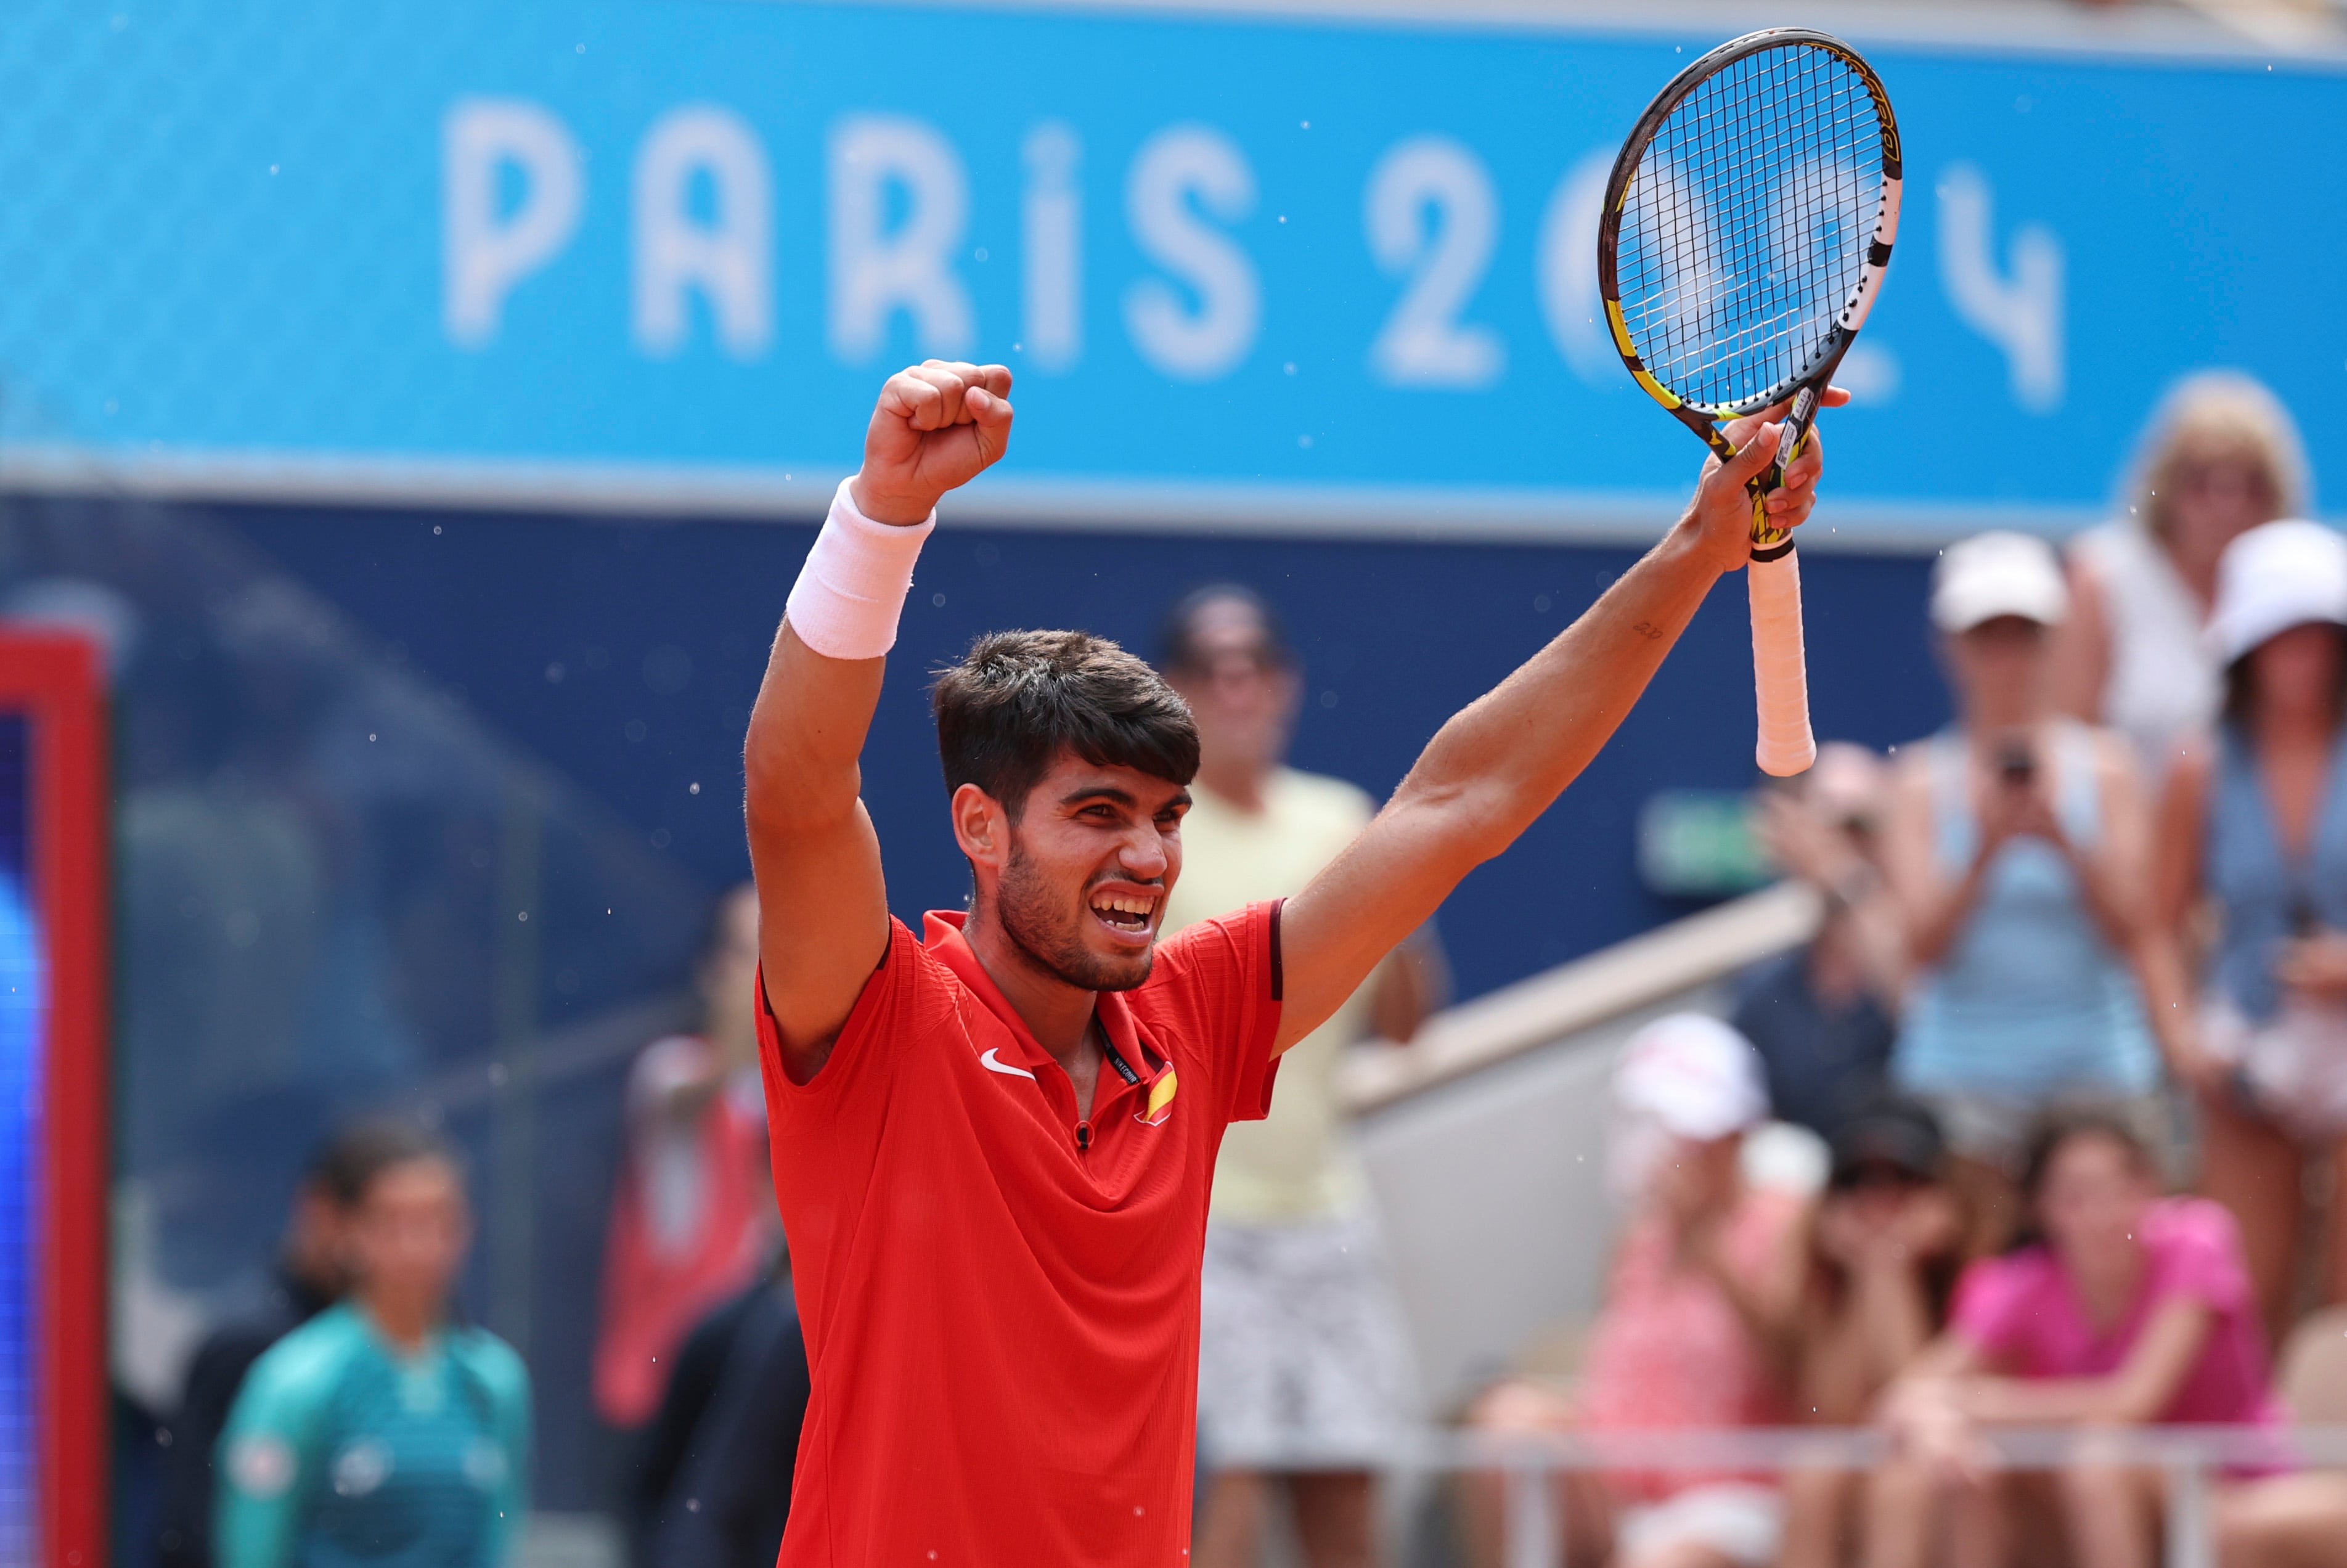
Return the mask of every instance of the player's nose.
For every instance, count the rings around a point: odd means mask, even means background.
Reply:
[[[1124,872],[1141,880],[1153,880],[1163,876],[1170,861],[1162,837],[1153,824],[1143,823],[1125,837],[1119,850],[1118,864]]]

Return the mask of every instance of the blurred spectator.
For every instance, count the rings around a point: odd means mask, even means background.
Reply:
[[[1866,747],[1829,742],[1808,774],[1763,798],[1761,829],[1771,856],[1786,872],[1816,888],[1824,901],[1824,920],[1808,946],[1758,965],[1744,978],[1731,1022],[1761,1053],[1773,1113],[1831,1141],[1847,1117],[1882,1092],[1906,977],[1905,935],[1881,874],[1880,832],[1887,783],[1882,764]]]
[[[680,1349],[660,1410],[648,1433],[632,1497],[641,1537],[651,1542],[648,1558],[661,1568],[773,1568],[786,1522],[798,1445],[811,1389],[809,1368],[785,1256],[778,1253],[775,1267],[697,1324]]]
[[[2162,1198],[2153,1157],[2123,1120],[2082,1112],[2051,1120],[2033,1140],[2024,1186],[2043,1240],[1973,1266],[1962,1280],[1951,1329],[1894,1392],[1889,1409],[1908,1457],[1878,1481],[1903,1500],[1880,1512],[1885,1528],[1872,1543],[1874,1568],[1921,1568],[1944,1536],[1957,1568],[1993,1568],[2014,1559],[2015,1485],[2001,1483],[1978,1462],[1975,1424],[2070,1425],[2106,1429],[2152,1423],[2277,1425],[2283,1417],[2270,1384],[2266,1346],[2232,1218],[2220,1205],[2199,1198]],[[2222,1482],[2214,1502],[2219,1562],[2230,1568],[2347,1563],[2347,1476],[2281,1474],[2278,1469]],[[2057,1475],[2051,1502],[2080,1568],[2153,1568],[2164,1478],[2161,1472],[2080,1457]]]
[[[706,1311],[750,1284],[778,1225],[766,1170],[766,1134],[756,1052],[757,904],[750,884],[728,892],[713,908],[696,975],[704,1011],[701,1033],[666,1037],[645,1049],[634,1066],[627,1089],[627,1142],[615,1190],[607,1245],[601,1327],[594,1358],[594,1402],[606,1421],[623,1430],[640,1430],[658,1409],[675,1348]]]
[[[1957,1157],[1952,1169],[1977,1220],[1973,1250],[1994,1250],[2010,1234],[2017,1214],[2012,1184],[2029,1127],[2048,1104],[2070,1101],[2124,1108],[2155,1141],[2162,1125],[2158,1055],[2130,965],[2141,955],[2148,825],[2130,751],[2117,736],[2054,714],[2048,704],[2048,635],[2065,615],[2067,594],[2051,548],[2018,533],[1987,533],[1948,548],[1937,567],[1931,606],[1955,695],[1956,720],[1946,732],[1904,750],[1896,772],[1884,866],[1904,915],[1918,979],[1893,1056],[1893,1081],[1931,1102]]]
[[[509,1561],[524,1523],[530,1444],[528,1376],[512,1349],[487,1331],[450,1323],[450,1294],[471,1239],[471,1218],[458,1167],[444,1143],[415,1128],[385,1123],[367,1134],[379,1142],[346,1225],[352,1292],[261,1356],[236,1399],[223,1440],[213,1551],[221,1568],[279,1568],[362,1561],[389,1568],[497,1568]]]
[[[1722,1021],[1698,1014],[1676,1014],[1645,1026],[1626,1043],[1612,1085],[1620,1138],[1610,1152],[1613,1181],[1632,1204],[1576,1389],[1568,1394],[1528,1379],[1503,1383],[1484,1395],[1469,1417],[1471,1425],[1493,1433],[1717,1429],[1779,1424],[1790,1414],[1781,1371],[1806,1274],[1798,1198],[1746,1185],[1741,1169],[1744,1135],[1768,1118],[1760,1062],[1751,1046]],[[1560,1498],[1570,1564],[1624,1568],[1757,1568],[1776,1562],[1785,1516],[1780,1491],[1768,1477],[1682,1473],[1565,1476]],[[1502,1499],[1497,1477],[1471,1476],[1466,1481],[1464,1519],[1472,1560],[1490,1565],[1501,1562]]]
[[[2347,1157],[2347,540],[2312,522],[2280,521],[2252,528],[2225,552],[2209,641],[2225,671],[2227,699],[2220,723],[2185,749],[2170,773],[2158,819],[2155,909],[2165,972],[2154,994],[2180,1040],[2174,1053],[2201,1107],[2202,1191],[2226,1204],[2240,1225],[2269,1334],[2279,1336],[2289,1324],[2301,1269],[2306,1170],[2314,1153]],[[2330,1204],[2322,1299],[2347,1300],[2347,1201]]]
[[[404,1156],[405,1143],[385,1140],[377,1129],[363,1126],[320,1146],[300,1180],[268,1295],[257,1311],[212,1329],[190,1365],[178,1410],[171,1422],[159,1526],[159,1561],[168,1568],[207,1568],[211,1560],[210,1522],[215,1485],[213,1454],[233,1403],[251,1367],[271,1346],[338,1300],[347,1286],[347,1235],[353,1207],[384,1162]]]
[[[2147,777],[2157,781],[2183,741],[2216,718],[2221,697],[2218,666],[2199,636],[2216,595],[2218,561],[2228,543],[2248,528],[2304,509],[2309,471],[2298,431],[2286,407],[2260,383],[2236,372],[2207,372],[2186,378],[2168,394],[2148,425],[2128,500],[2128,515],[2085,532],[2070,547],[2068,571],[2073,611],[2055,638],[2052,685],[2057,709],[2118,731],[2133,743]]]
[[[1914,1102],[1886,1098],[1846,1119],[1836,1132],[1829,1183],[1809,1221],[1807,1276],[1794,1328],[1794,1401],[1797,1421],[1845,1428],[1871,1420],[1880,1398],[1942,1331],[1963,1262],[1963,1221],[1959,1202],[1942,1178],[1945,1145],[1929,1110]],[[1864,1553],[1851,1550],[1878,1530],[1860,1504],[1885,1501],[1861,1492],[1853,1471],[1802,1470],[1786,1477],[1787,1519],[1779,1568],[1830,1568]]]
[[[1209,1480],[1194,1557],[1202,1568],[1234,1568],[1256,1562],[1268,1491],[1284,1486],[1309,1568],[1335,1568],[1370,1562],[1372,1470],[1386,1459],[1406,1413],[1408,1354],[1365,1182],[1346,1144],[1333,1080],[1346,1049],[1372,1033],[1407,1041],[1447,986],[1444,962],[1430,930],[1407,941],[1323,1026],[1285,1053],[1269,1116],[1231,1126],[1215,1167],[1202,1293],[1199,1431]],[[1166,934],[1258,900],[1296,894],[1368,825],[1376,807],[1366,793],[1343,781],[1298,772],[1283,764],[1301,692],[1300,671],[1273,610],[1255,592],[1237,585],[1214,585],[1191,593],[1170,614],[1164,637],[1163,673],[1192,706],[1202,757],[1183,828],[1184,866],[1163,917]]]

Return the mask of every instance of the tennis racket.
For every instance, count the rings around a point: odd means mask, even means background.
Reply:
[[[1738,37],[1690,63],[1647,107],[1624,145],[1606,188],[1597,247],[1600,287],[1614,343],[1638,384],[1726,460],[1735,453],[1719,424],[1790,398],[1774,463],[1750,484],[1753,505],[1749,583],[1758,717],[1758,764],[1779,777],[1804,771],[1816,756],[1808,708],[1798,565],[1789,531],[1770,527],[1761,503],[1806,441],[1819,399],[1878,297],[1899,222],[1901,155],[1892,108],[1878,76],[1849,45],[1817,30],[1778,27]]]

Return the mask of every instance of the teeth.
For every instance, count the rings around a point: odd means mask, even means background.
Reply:
[[[1093,902],[1092,907],[1097,912],[1129,914],[1145,917],[1153,910],[1154,898],[1126,896],[1110,896]]]

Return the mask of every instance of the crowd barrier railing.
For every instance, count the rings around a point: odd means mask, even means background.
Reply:
[[[1554,1478],[1569,1472],[1615,1471],[1785,1474],[1807,1470],[1871,1471],[1892,1456],[1891,1438],[1880,1428],[1768,1428],[1640,1432],[1506,1434],[1431,1430],[1412,1436],[1399,1466],[1418,1472],[1495,1474],[1504,1480],[1504,1568],[1560,1568],[1563,1522]],[[2004,1471],[2046,1471],[2082,1461],[2158,1471],[2166,1476],[2165,1568],[2216,1568],[2210,1489],[2212,1477],[2224,1472],[2347,1468],[2347,1425],[2073,1427],[1982,1427],[1977,1432],[1983,1466]]]

